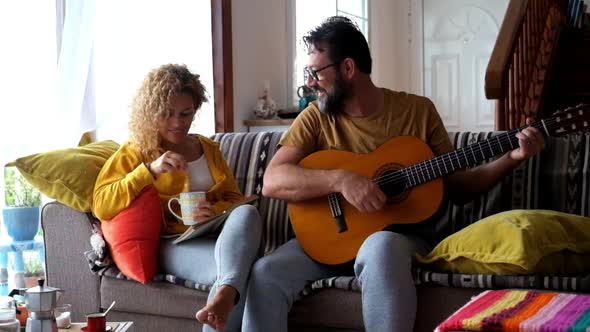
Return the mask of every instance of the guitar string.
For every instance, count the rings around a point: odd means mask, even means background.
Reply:
[[[488,141],[488,148],[493,151],[493,156],[487,157],[489,158],[499,154],[494,152],[495,148],[501,148],[503,143],[509,143],[512,147],[511,139],[515,138],[516,134],[526,127],[521,127],[476,143],[471,144],[460,149],[439,156],[433,159],[441,158],[446,171],[450,174],[456,170],[452,161],[455,160],[460,167],[460,160],[457,151],[463,150],[467,151],[467,148],[471,147],[471,151],[475,159],[475,152],[483,154],[484,149],[483,144]],[[417,166],[416,173],[424,171],[425,168],[428,173],[428,165],[425,164],[429,161],[425,161],[417,164],[411,165],[401,170],[396,171],[390,174],[372,180],[378,184],[387,184],[392,182],[396,182],[410,180],[409,176],[402,171]],[[558,116],[534,122],[530,127],[534,127],[542,131],[558,122]],[[585,109],[581,106],[565,109],[570,112]],[[446,166],[448,160],[451,164],[452,172],[448,172]],[[430,159],[430,166],[436,178],[436,173]],[[439,170],[439,176],[443,174],[438,162],[436,163]],[[469,159],[465,155],[466,166],[469,167]],[[330,197],[330,201],[337,198],[335,194],[334,197]],[[456,159],[453,159],[452,153],[455,152]],[[495,142],[490,143],[494,138],[496,138]],[[417,181],[413,181],[418,185],[419,177]],[[478,145],[473,149],[472,145]],[[426,176],[422,176],[426,181]],[[547,132],[544,133],[549,136]],[[415,177],[412,173],[411,175]]]
[[[511,143],[511,140],[515,138],[515,134],[524,128],[518,128],[490,138],[486,140],[469,145],[461,149],[450,152],[435,158],[432,160],[426,161],[406,167],[404,170],[409,170],[410,174],[405,174],[403,170],[399,170],[393,173],[373,179],[374,182],[378,184],[386,184],[401,180],[409,179],[410,175],[418,180],[414,181],[417,185],[420,181],[420,173],[429,172],[429,165],[426,163],[430,162],[430,167],[436,176],[433,165],[433,160],[440,158],[445,166],[445,170],[447,170],[446,164],[447,165],[449,161],[453,172],[457,169],[454,165],[453,160],[461,169],[461,159],[457,151],[466,150],[471,147],[472,154],[483,154],[485,142],[488,142],[488,149],[492,149],[493,155],[496,155],[495,150],[502,147],[502,144]],[[542,122],[539,121],[530,126],[532,126],[542,130]],[[550,126],[557,120],[553,119],[545,120],[545,124]],[[464,152],[465,166],[469,166],[469,159]],[[437,161],[437,168],[439,168],[439,173],[442,175],[440,166]],[[422,179],[426,180],[426,176],[430,179],[429,173],[428,176],[422,175]],[[478,145],[475,148],[471,145]],[[455,157],[451,156],[455,152]]]
[[[373,179],[374,182],[379,185],[400,182],[402,183],[407,180],[410,180],[410,175],[415,178],[418,177],[418,181],[414,181],[417,185],[420,180],[417,173],[425,171],[425,168],[428,173],[428,165],[425,165],[426,161],[403,168],[405,169],[395,171],[389,174]],[[449,160],[451,163],[451,167],[454,172],[455,168],[452,162],[453,160],[451,154],[458,150],[456,150],[437,157],[434,159],[441,158],[443,163],[448,164]],[[481,153],[485,150],[482,146],[480,149],[481,144],[494,139],[499,136],[497,135],[486,140],[471,144],[463,148],[464,149],[472,145],[478,145],[479,150],[477,149],[471,151],[477,151],[477,153]],[[507,137],[509,141],[519,130],[512,130],[500,135],[504,136],[498,140],[506,141]],[[496,139],[492,146],[488,149],[494,150],[494,147],[499,147],[503,144]],[[404,170],[415,168],[418,166],[419,168],[415,170],[409,170],[410,174],[405,173]],[[456,164],[460,165],[457,153],[454,153],[457,155],[456,160]],[[329,197],[330,201],[330,206],[332,206],[332,197]],[[441,174],[440,167],[437,161],[437,165]],[[445,171],[447,168],[445,165]],[[422,178],[425,178],[424,174]]]
[[[443,172],[441,168],[439,162],[443,163],[445,171],[449,174],[461,167],[461,159],[459,156],[458,151],[469,148],[471,144],[459,150],[452,151],[443,155],[437,157],[432,160],[422,162],[409,166],[390,174],[373,179],[374,182],[378,184],[387,184],[392,182],[406,179],[417,184],[422,182],[420,178],[421,176],[424,180],[431,175],[424,175],[425,171],[429,173],[429,168],[433,169],[434,159],[441,159],[435,163],[441,176]],[[494,153],[491,157],[496,155],[495,150],[502,147],[502,143],[507,143],[507,139],[509,140],[513,137],[503,137],[495,139],[497,135],[487,140],[472,144],[473,145],[479,145],[475,148],[471,147],[472,153],[483,154],[483,151],[490,150]],[[468,157],[465,157],[465,166],[468,167],[469,163]],[[484,148],[483,145],[488,142],[488,148]],[[514,134],[518,132],[515,131],[507,134]],[[447,171],[450,167],[451,172]],[[491,140],[495,141],[490,143]]]
[[[330,198],[333,202],[334,210],[334,216],[335,218],[342,215],[340,208],[340,206],[337,195],[333,194]]]
[[[484,155],[482,151],[491,149],[495,156],[494,149],[501,148],[503,144],[509,143],[512,145],[511,140],[515,138],[515,134],[523,128],[515,129],[480,142],[469,145],[458,150],[453,151],[437,157],[432,160],[426,161],[404,168],[404,170],[410,170],[405,172],[402,170],[374,179],[377,184],[385,184],[397,180],[414,179],[415,184],[421,183],[420,174],[426,171],[427,175],[422,174],[422,178],[430,180],[430,174],[429,167],[432,171],[436,178],[436,172],[433,165],[433,160],[440,158],[443,163],[448,174],[449,173],[446,165],[450,164],[452,171],[456,170],[455,163],[462,169],[458,151],[464,150],[464,156],[465,166],[469,166],[469,158],[466,153],[468,148],[471,148],[471,152],[474,156],[475,153]],[[551,119],[546,119],[545,125],[551,125],[557,120]],[[542,122],[538,122],[530,126],[534,127],[538,125],[537,129],[541,129]],[[439,170],[440,175],[443,174],[438,161],[436,165]],[[488,141],[488,149],[483,146]],[[472,145],[478,145],[475,149]],[[455,157],[451,156],[455,152]]]
[[[333,217],[336,217],[337,215],[337,204],[335,195],[331,194],[328,195],[329,199],[329,203],[331,211],[332,211]]]

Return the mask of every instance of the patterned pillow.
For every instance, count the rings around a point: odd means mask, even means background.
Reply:
[[[263,175],[270,160],[278,148],[278,144],[283,132],[260,132],[258,133],[233,133],[215,134],[212,139],[220,143],[220,148],[236,178],[239,188],[245,196],[255,194],[260,197],[258,208],[263,221],[263,246],[265,254],[269,254],[292,237],[287,209],[286,201],[265,197],[261,195]]]

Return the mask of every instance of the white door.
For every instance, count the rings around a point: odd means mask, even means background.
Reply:
[[[495,102],[485,99],[484,86],[484,79],[486,68],[509,0],[423,0],[423,10],[424,94],[432,99],[436,106],[448,131],[486,131],[494,129],[494,116]]]

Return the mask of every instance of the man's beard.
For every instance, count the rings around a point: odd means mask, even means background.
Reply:
[[[334,115],[339,113],[343,111],[345,103],[350,97],[350,90],[340,75],[337,75],[335,79],[334,84],[332,90],[334,90],[330,93],[326,90],[320,88],[316,86],[315,89],[317,91],[323,90],[325,93],[323,98],[318,98],[318,105],[321,112],[325,114],[330,114]]]

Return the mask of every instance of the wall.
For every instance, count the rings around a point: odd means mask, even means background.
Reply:
[[[370,22],[369,35],[369,41],[373,59],[373,71],[372,78],[376,85],[389,88],[395,90],[400,90],[409,91],[411,86],[410,67],[411,52],[409,40],[410,36],[409,34],[410,24],[408,13],[411,0],[405,1],[370,0],[369,5],[369,18]]]
[[[271,95],[280,107],[285,107],[287,99],[287,71],[288,51],[289,47],[287,35],[286,12],[287,0],[232,0],[232,31],[234,95],[234,131],[246,131],[241,121],[253,117],[252,109],[256,104],[257,98],[262,92],[265,80],[270,80]]]
[[[241,121],[253,117],[252,110],[256,103],[257,96],[261,94],[265,80],[269,80],[273,99],[277,102],[279,107],[291,106],[291,75],[289,71],[289,55],[291,47],[290,24],[293,0],[232,0],[233,58],[234,94],[234,131],[246,131]],[[399,90],[412,91],[411,59],[416,59],[412,52],[409,34],[411,16],[408,16],[409,6],[421,0],[369,0],[370,44],[374,61],[373,78],[377,85]]]

